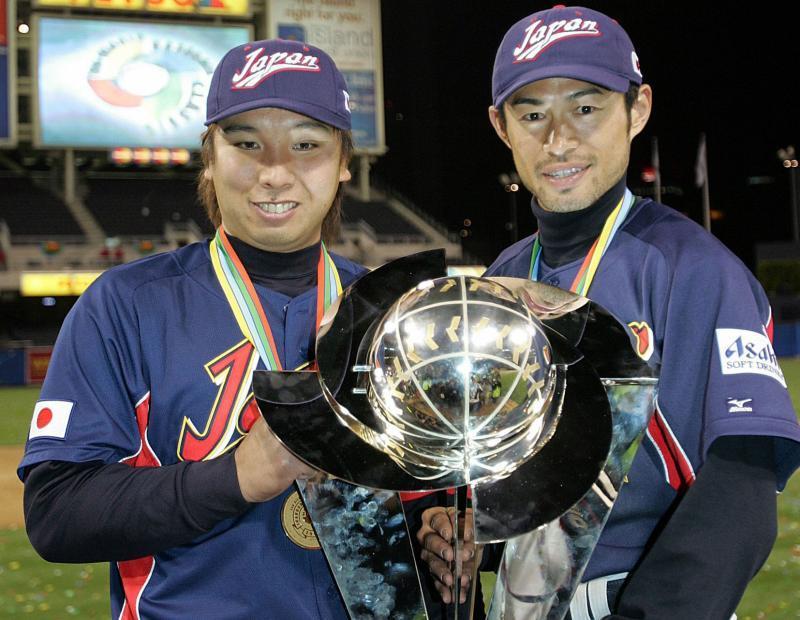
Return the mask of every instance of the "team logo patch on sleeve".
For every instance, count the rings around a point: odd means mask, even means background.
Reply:
[[[40,401],[36,403],[33,414],[29,434],[29,439],[33,439],[42,437],[64,439],[72,410],[74,406],[74,402],[49,400],[51,401]]]
[[[628,325],[636,340],[636,352],[643,360],[647,361],[652,356],[654,349],[654,338],[653,331],[647,323],[642,321],[629,322]]]
[[[715,331],[721,366],[722,374],[728,375],[741,374],[758,374],[770,377],[777,381],[785,388],[786,383],[770,341],[765,334],[747,330],[720,328]]]

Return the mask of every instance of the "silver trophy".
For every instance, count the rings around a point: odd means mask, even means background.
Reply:
[[[325,474],[298,484],[310,519],[352,618],[425,618],[433,596],[423,596],[427,574],[417,563],[399,492],[461,489],[453,494],[455,514],[473,515],[476,544],[506,543],[488,613],[489,618],[563,618],[653,411],[656,379],[652,370],[637,356],[622,325],[588,299],[541,284],[514,278],[446,277],[443,253],[437,250],[397,260],[362,277],[326,312],[316,341],[317,365],[315,371],[254,373],[254,391],[263,416],[280,441],[297,456]],[[476,602],[460,610],[457,603],[448,611],[456,617],[469,617]],[[472,511],[464,512],[469,487]],[[461,566],[453,566],[458,581]]]

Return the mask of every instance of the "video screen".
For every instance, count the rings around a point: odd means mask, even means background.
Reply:
[[[214,68],[225,52],[251,38],[249,26],[211,26],[176,23],[152,23],[122,20],[83,19],[39,17],[35,28],[37,57],[36,65],[37,105],[36,145],[44,147],[107,148],[118,146],[161,147],[199,149],[205,115],[205,101]]]

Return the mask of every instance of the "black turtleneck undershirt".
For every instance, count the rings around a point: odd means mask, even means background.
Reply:
[[[122,463],[45,461],[26,469],[24,507],[28,535],[34,547],[46,559],[57,562],[117,561],[145,556],[192,541],[224,519],[238,516],[251,506],[243,498],[239,487],[233,450],[217,459],[199,462],[182,462],[167,466],[151,468],[132,468]],[[319,243],[294,252],[280,253],[261,250],[229,235],[230,242],[254,283],[293,298],[315,287],[320,248]]]
[[[228,235],[230,241],[252,281],[267,288],[290,297],[295,297],[316,286],[317,271],[320,249],[320,243],[292,252],[283,253],[267,251],[251,246],[235,237]]]
[[[587,254],[592,245],[599,235],[609,215],[618,204],[624,194],[626,187],[626,178],[624,176],[592,205],[579,211],[565,212],[548,211],[539,206],[536,200],[532,200],[532,210],[539,227],[539,238],[542,248],[542,259],[550,268],[556,268],[582,258]]]

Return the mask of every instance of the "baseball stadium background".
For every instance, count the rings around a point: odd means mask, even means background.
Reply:
[[[463,31],[472,14],[467,5],[411,0],[0,0],[0,616],[107,618],[109,612],[107,565],[64,565],[44,563],[29,546],[22,521],[22,485],[15,476],[32,413],[60,324],[79,295],[105,268],[206,238],[212,230],[194,196],[205,96],[213,68],[226,49],[246,40],[279,36],[308,41],[330,51],[348,80],[357,150],[345,203],[342,232],[333,250],[371,267],[423,249],[444,248],[452,272],[480,273],[504,245],[527,233],[532,223],[525,207],[528,199],[484,116],[494,49],[507,25],[540,6],[514,0],[481,31]],[[796,408],[800,401],[800,329],[800,280],[797,157],[789,142],[798,136],[772,127],[757,131],[776,171],[742,173],[742,188],[718,184],[710,196],[726,195],[726,210],[709,200],[709,179],[724,169],[711,155],[715,125],[725,114],[718,108],[708,115],[709,145],[689,121],[672,133],[658,110],[646,133],[635,142],[629,182],[637,194],[656,195],[708,227],[755,271],[771,298],[776,320],[776,346]],[[737,614],[744,619],[800,618],[800,477],[795,476],[779,499],[779,536],[771,557],[749,588]],[[653,2],[645,45],[667,45],[657,24],[671,10],[666,2]],[[627,12],[627,26],[637,3],[590,1],[584,3],[616,15]],[[723,18],[712,8],[697,10],[698,32],[712,31]],[[762,205],[765,216],[749,223],[744,234],[734,224],[750,203]],[[660,157],[657,132],[662,130],[662,154],[681,138],[683,157]],[[770,28],[789,28],[796,20],[785,17]],[[692,46],[676,46],[668,55],[673,60]],[[662,82],[670,70],[668,62],[660,68]],[[480,58],[468,54],[474,47],[482,49]]]

